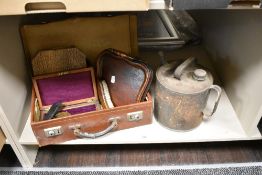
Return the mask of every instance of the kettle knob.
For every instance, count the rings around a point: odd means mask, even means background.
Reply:
[[[204,81],[206,79],[207,73],[204,69],[195,69],[193,73],[193,78],[198,81]]]

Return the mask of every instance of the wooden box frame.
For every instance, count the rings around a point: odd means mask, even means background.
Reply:
[[[64,105],[67,106],[82,103],[86,103],[84,102],[90,103],[98,100],[97,90],[96,85],[95,79],[94,70],[91,66],[90,68],[86,68],[69,71],[66,72],[56,73],[45,75],[37,76],[32,78],[33,86],[38,100],[40,109],[46,109],[51,107],[51,105],[43,106],[41,96],[39,92],[39,89],[37,84],[37,80],[41,79],[55,77],[70,74],[78,73],[82,72],[86,72],[90,71],[91,75],[93,89],[94,93],[94,97],[81,99],[82,100],[76,100],[68,102],[63,102]]]

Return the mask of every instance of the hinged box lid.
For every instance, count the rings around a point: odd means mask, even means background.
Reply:
[[[99,53],[106,49],[111,48],[117,49],[122,51],[133,56],[136,56],[138,51],[137,38],[137,23],[136,16],[130,15],[120,15],[122,16],[104,17],[89,17],[73,18],[61,21],[52,22],[44,24],[28,25],[22,26],[21,31],[22,39],[26,56],[32,66],[33,60],[36,56],[38,52],[45,50],[51,50],[65,48],[77,48],[86,55],[89,65],[95,67],[96,63],[96,59]],[[33,71],[33,77],[37,75]]]

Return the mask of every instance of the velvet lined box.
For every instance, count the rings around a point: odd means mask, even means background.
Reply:
[[[61,111],[67,112],[72,115],[93,111],[97,110],[99,102],[98,102],[96,86],[94,72],[93,68],[84,68],[82,69],[74,70],[66,72],[57,73],[39,76],[32,78],[34,89],[36,94],[40,112],[40,118],[37,120],[42,120],[43,114],[50,108],[53,103],[61,102],[66,107]]]

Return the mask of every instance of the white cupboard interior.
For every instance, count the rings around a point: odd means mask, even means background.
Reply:
[[[193,56],[197,58],[199,63],[211,69],[216,79],[215,83],[223,87],[223,92],[221,100],[216,113],[211,120],[205,121],[197,128],[188,132],[175,132],[162,127],[154,120],[152,125],[134,128],[112,133],[104,137],[92,140],[80,140],[70,141],[62,144],[92,144],[157,143],[192,142],[207,141],[223,141],[240,140],[261,139],[262,137],[257,126],[261,118],[262,112],[262,51],[261,47],[262,41],[262,25],[261,21],[262,15],[262,11],[258,10],[193,10],[189,12],[195,20],[201,32],[202,39],[200,44],[188,45],[178,49],[140,49],[139,57],[147,62],[155,69],[162,64],[158,52],[163,51],[166,61],[171,61],[175,59]],[[29,67],[24,54],[23,47],[20,36],[19,27],[24,24],[40,23],[46,20],[50,21],[77,15],[70,15],[55,13],[54,14],[3,16],[0,17],[0,106],[0,125],[6,136],[13,139],[8,141],[12,146],[20,161],[24,167],[33,165],[38,146],[34,135],[30,127],[30,105],[31,85]],[[78,14],[82,17],[86,14]]]

